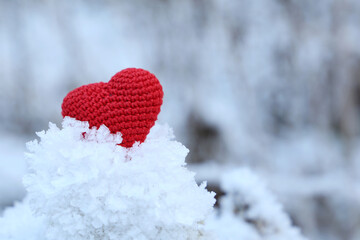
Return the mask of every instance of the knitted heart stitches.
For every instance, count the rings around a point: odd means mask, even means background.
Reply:
[[[135,141],[144,142],[147,135],[157,119],[162,103],[163,94],[162,87],[155,75],[143,69],[129,68],[121,71],[114,75],[108,83],[101,82],[82,86],[73,90],[67,94],[62,103],[62,117],[68,116],[81,121],[88,121],[90,126],[99,128],[103,124],[108,127],[111,133],[121,132],[123,140],[121,144],[124,147],[131,147]]]

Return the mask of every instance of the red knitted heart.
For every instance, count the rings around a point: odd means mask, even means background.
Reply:
[[[147,71],[142,69],[129,68],[121,71],[114,75],[108,83],[100,82],[79,87],[68,93],[64,99],[62,105],[62,117],[68,116],[81,121],[88,121],[91,128],[95,126],[98,128],[103,124],[108,127],[111,133],[121,132],[123,140],[120,145],[127,147],[131,147],[135,141],[144,142],[147,135],[157,119],[162,104],[163,92],[159,81],[154,75]]]

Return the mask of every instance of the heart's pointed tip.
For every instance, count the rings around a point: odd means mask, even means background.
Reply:
[[[134,146],[135,141],[131,143],[129,142],[124,142],[126,143],[123,142],[117,145],[124,147],[125,148],[129,148],[127,149],[132,148],[133,144]]]

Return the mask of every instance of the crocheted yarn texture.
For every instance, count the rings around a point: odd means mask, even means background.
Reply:
[[[88,121],[90,126],[99,128],[103,124],[108,127],[111,133],[121,132],[123,140],[120,145],[127,147],[131,147],[135,141],[144,142],[147,135],[157,119],[162,104],[163,94],[162,86],[157,78],[151,73],[143,69],[129,68],[121,71],[115,74],[107,84],[102,82],[82,86],[73,90],[67,94],[62,103],[62,117],[68,116],[81,121]]]

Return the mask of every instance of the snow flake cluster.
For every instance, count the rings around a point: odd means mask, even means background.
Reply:
[[[48,131],[37,133],[41,140],[28,143],[29,152],[27,156],[29,163],[30,171],[23,180],[28,192],[27,202],[34,213],[33,219],[41,220],[39,227],[44,234],[44,238],[49,240],[62,239],[76,240],[85,239],[93,240],[98,239],[106,240],[117,239],[201,239],[206,238],[203,225],[206,218],[211,212],[215,201],[213,193],[209,193],[205,188],[205,184],[197,185],[194,179],[194,174],[185,168],[185,160],[188,150],[180,143],[172,140],[173,135],[169,127],[157,125],[153,127],[145,142],[141,144],[136,144],[131,148],[124,148],[118,145],[121,141],[121,135],[110,134],[109,130],[103,125],[98,129],[89,129],[88,124],[66,117],[63,122],[63,128],[59,129],[52,123]],[[10,236],[3,232],[5,239],[14,239]]]

